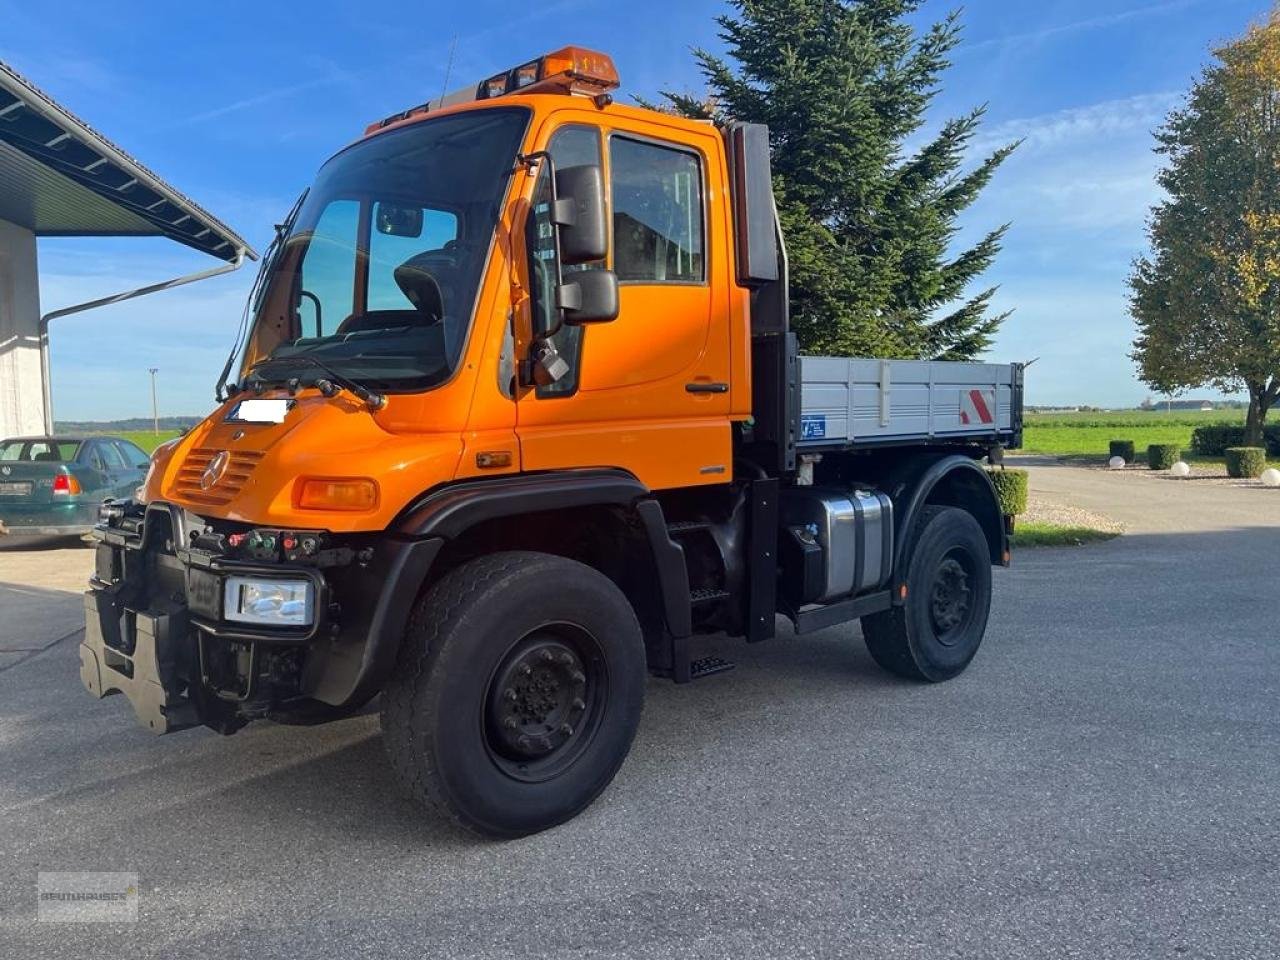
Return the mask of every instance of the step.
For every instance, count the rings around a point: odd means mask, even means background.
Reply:
[[[698,588],[690,591],[690,602],[693,604],[698,604],[715,602],[730,598],[730,592],[717,588]]]
[[[667,524],[667,529],[670,536],[679,536],[706,530],[710,530],[711,524],[707,521],[675,521]]]
[[[690,664],[690,679],[695,680],[734,669],[737,664],[713,655],[693,660]]]

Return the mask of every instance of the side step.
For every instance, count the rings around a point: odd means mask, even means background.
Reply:
[[[695,680],[734,669],[737,664],[719,657],[709,656],[690,661],[690,680]]]

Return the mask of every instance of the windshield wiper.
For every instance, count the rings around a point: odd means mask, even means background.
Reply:
[[[255,364],[250,371],[249,378],[254,377],[254,371],[263,366],[274,365],[311,365],[326,375],[327,379],[323,378],[316,379],[314,383],[324,396],[331,397],[337,393],[339,388],[347,390],[375,411],[381,409],[387,403],[385,395],[371,390],[354,380],[343,375],[318,358],[307,355],[279,358],[267,358]],[[263,383],[268,382],[259,376],[258,382]]]

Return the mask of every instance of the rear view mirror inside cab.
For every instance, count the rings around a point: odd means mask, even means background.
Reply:
[[[383,202],[378,204],[376,210],[376,229],[381,234],[400,237],[415,238],[422,236],[424,218],[424,210],[419,207],[401,207]]]

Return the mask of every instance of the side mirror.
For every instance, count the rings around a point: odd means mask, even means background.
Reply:
[[[557,296],[559,306],[564,312],[564,323],[569,326],[578,326],[612,321],[618,316],[619,310],[618,282],[615,273],[604,269],[591,269],[572,273],[570,279],[560,285]]]
[[[599,165],[580,165],[557,170],[555,174],[556,195],[558,199],[553,216],[558,229],[561,262],[565,265],[576,265],[601,260],[607,255],[608,231],[602,173]]]

